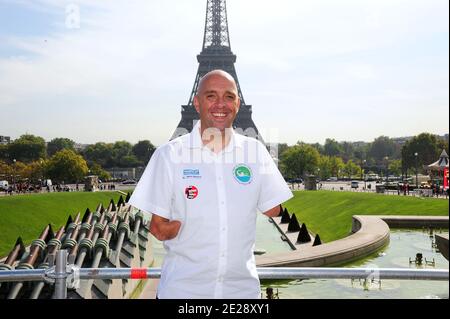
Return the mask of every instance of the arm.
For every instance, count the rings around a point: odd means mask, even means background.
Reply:
[[[280,207],[279,205],[275,207],[265,212],[264,211],[264,215],[268,216],[269,217],[277,217],[279,215],[280,211]]]
[[[181,226],[181,222],[175,220],[170,222],[169,220],[154,214],[153,213],[149,229],[150,233],[156,238],[161,241],[169,240],[175,238],[177,235]]]

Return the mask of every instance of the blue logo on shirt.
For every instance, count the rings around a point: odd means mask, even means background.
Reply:
[[[184,169],[183,172],[183,179],[190,178],[201,178],[201,177],[199,169]]]

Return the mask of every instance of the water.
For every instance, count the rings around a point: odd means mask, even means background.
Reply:
[[[390,299],[449,298],[449,288],[448,281],[384,280],[364,284],[364,280],[336,279],[321,280],[317,278],[307,280],[273,281],[263,281],[261,287],[263,292],[269,286],[279,293],[279,299],[354,299]],[[430,237],[428,232],[424,232],[420,230],[391,229],[390,244],[377,253],[367,258],[344,266],[345,267],[413,268],[448,269],[449,263],[432,245],[434,237]],[[417,253],[422,253],[424,260],[432,261],[434,257],[435,266],[427,265],[417,266],[408,262],[410,257],[413,261]],[[448,231],[437,231],[437,233],[448,233]]]
[[[264,293],[267,287],[273,287],[275,294],[278,290],[279,299],[390,299],[403,298],[407,299],[426,298],[449,298],[449,290],[448,281],[383,280],[379,282],[365,283],[361,280],[339,279],[311,279],[307,280],[294,280],[262,281],[261,288]],[[390,244],[374,255],[341,267],[417,268],[448,269],[449,263],[432,245],[434,238],[428,231],[417,230],[391,229]],[[288,244],[280,239],[280,234],[274,225],[268,222],[268,219],[260,215],[257,220],[256,249],[265,250],[267,254],[287,251],[291,250]],[[164,256],[164,250],[161,242],[154,240],[155,267],[160,267]],[[409,263],[409,258],[414,259],[417,253],[422,253],[424,259],[436,261],[434,266],[428,265],[418,266]],[[443,231],[437,230],[436,233],[447,234],[448,230]]]

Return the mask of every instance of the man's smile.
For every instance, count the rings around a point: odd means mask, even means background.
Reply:
[[[214,112],[212,113],[211,113],[213,117],[217,119],[221,119],[227,117],[228,114],[227,113],[219,112]]]
[[[213,116],[218,117],[224,117],[228,114],[224,113],[213,113],[212,112]]]

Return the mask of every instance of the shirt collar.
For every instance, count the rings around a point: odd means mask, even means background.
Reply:
[[[200,149],[204,147],[201,137],[200,128],[201,128],[200,124],[201,122],[199,119],[196,124],[194,126],[192,131],[189,135],[188,145],[187,146],[192,149],[197,148],[195,149]],[[229,152],[233,151],[235,147],[239,147],[242,148],[241,144],[236,137],[236,134],[233,128],[231,131],[231,138],[229,143],[222,152]]]

